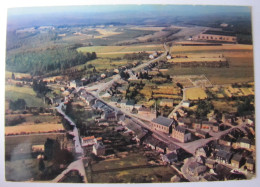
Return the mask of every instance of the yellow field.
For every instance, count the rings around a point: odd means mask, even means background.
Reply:
[[[120,54],[124,53],[137,52],[148,51],[152,52],[157,51],[163,51],[163,45],[159,44],[160,45],[147,45],[129,46],[99,46],[81,47],[77,49],[77,50],[81,52],[95,52],[98,54],[114,54],[118,53]]]
[[[205,99],[207,98],[207,95],[203,89],[199,87],[195,87],[193,88],[189,88],[185,89],[186,99],[192,100]]]
[[[65,130],[62,124],[57,124],[43,123],[35,125],[36,124],[29,124],[27,123],[26,125],[12,126],[5,127],[5,135],[15,135],[24,134],[41,133],[58,132],[64,131]]]
[[[94,38],[102,38],[111,36],[120,34],[123,32],[117,32],[113,31],[116,29],[110,29],[112,30],[108,29],[93,29],[96,31],[100,33],[102,35],[98,36],[94,36]]]
[[[215,109],[216,109],[221,112],[226,111],[231,112],[229,113],[235,112],[237,111],[236,107],[231,106],[235,104],[235,102],[231,102],[217,101],[212,101],[212,103]]]
[[[253,48],[253,46],[251,45],[233,44],[224,44],[221,46],[173,46],[171,47],[171,51],[175,52],[194,51],[209,51],[226,50],[252,50]]]

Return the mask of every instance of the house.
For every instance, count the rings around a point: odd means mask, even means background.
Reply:
[[[93,152],[93,146],[99,143],[102,143],[102,137],[95,138],[94,136],[88,136],[90,137],[85,137],[81,138],[81,144],[85,155],[86,154]]]
[[[211,169],[214,169],[216,165],[216,162],[212,160],[208,159],[207,159],[205,163],[206,166]]]
[[[148,131],[142,128],[142,127],[131,120],[129,119],[125,119],[122,123],[128,131],[129,133],[133,134],[134,138],[132,139],[136,140],[136,142],[140,145],[142,144],[145,138],[149,133]]]
[[[81,143],[84,153],[84,154],[91,153],[93,149],[93,145],[97,144],[96,143],[95,138],[94,136],[88,136],[90,137],[85,137],[81,138]]]
[[[248,171],[254,171],[255,167],[255,162],[252,158],[248,158],[246,162],[246,166]]]
[[[213,123],[212,130],[214,132],[219,132],[219,124],[217,123]]]
[[[205,139],[209,137],[209,133],[201,130],[199,129],[198,128],[195,132],[195,136]]]
[[[230,152],[231,148],[231,146],[229,146],[221,145],[217,144],[214,149],[216,153],[217,152],[221,150],[228,152]]]
[[[191,133],[184,128],[180,126],[176,126],[178,127],[173,127],[172,130],[172,137],[184,143],[190,141],[191,139]]]
[[[83,83],[81,81],[77,80],[74,80],[70,82],[69,85],[70,88],[74,88],[83,86]]]
[[[111,96],[111,94],[107,92],[100,97],[102,98],[110,98]]]
[[[183,101],[182,106],[182,107],[186,108],[189,108],[190,106],[190,101]]]
[[[205,147],[201,147],[197,149],[195,153],[196,156],[199,157],[197,156],[202,156],[206,158],[207,157],[207,153],[205,149],[203,148]]]
[[[246,121],[245,121],[247,125],[252,126],[254,126],[254,119],[246,119]]]
[[[201,121],[199,120],[194,120],[192,124],[192,128],[195,129],[201,129]]]
[[[251,147],[251,141],[247,138],[242,138],[238,140],[239,144],[241,148],[250,149]]]
[[[188,169],[189,173],[194,176],[199,176],[203,174],[207,171],[207,167],[203,165],[196,162],[193,162],[189,164]]]
[[[172,126],[174,122],[173,120],[162,116],[160,116],[152,120],[152,127],[155,131],[156,130],[169,134],[170,134],[172,129]]]
[[[36,153],[40,152],[44,152],[45,151],[45,147],[44,144],[40,144],[42,145],[32,145],[31,150],[32,148],[32,153],[35,153],[38,152]]]
[[[165,107],[165,106],[169,107],[173,107],[173,100],[171,99],[162,99],[160,102],[160,106]]]
[[[236,168],[237,168],[237,169],[241,167],[242,155],[240,154],[236,154],[232,157],[231,161],[231,165]]]
[[[152,149],[162,153],[165,153],[167,148],[167,145],[163,142],[162,142],[156,138],[152,136],[149,136],[142,142],[146,145]]]
[[[101,119],[104,119],[108,121],[117,121],[117,117],[116,112],[103,112],[101,116]]]
[[[172,58],[171,55],[167,55],[166,59],[167,58],[169,60]]]
[[[101,156],[105,155],[105,145],[104,147],[103,143],[98,143],[94,145],[93,148],[93,153],[97,156]]]
[[[206,121],[202,121],[201,128],[202,130],[207,131],[208,131],[212,130],[212,125],[213,127],[214,122]]]
[[[165,154],[166,153],[167,145],[166,143],[159,141],[157,144],[157,151],[162,153]]]
[[[228,136],[223,136],[225,137],[221,137],[218,141],[219,144],[226,146],[231,146],[232,144],[232,139]]]
[[[201,33],[193,38],[195,40],[214,41],[224,42],[235,43],[237,42],[237,38],[235,34],[236,33],[225,31],[212,30],[208,30],[206,31],[205,31]]]
[[[225,150],[221,150],[217,152],[216,155],[216,161],[218,161],[220,163],[229,164],[232,156],[232,153],[224,151]]]
[[[176,121],[178,121],[178,125],[186,128],[191,126],[192,124],[193,119],[189,118],[180,118]]]
[[[170,164],[174,163],[178,161],[178,157],[177,153],[173,152],[163,155],[161,155],[161,158],[164,163],[169,163]]]

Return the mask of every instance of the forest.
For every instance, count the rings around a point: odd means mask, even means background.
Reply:
[[[29,52],[19,53],[7,55],[6,64],[6,68],[8,71],[24,73],[29,73],[32,75],[42,75],[45,73],[56,70],[64,70],[71,67],[82,64],[86,63],[87,61],[95,59],[97,57],[95,52],[89,53],[84,54],[76,51],[76,50],[69,48],[59,48],[55,49],[50,49],[37,52]]]

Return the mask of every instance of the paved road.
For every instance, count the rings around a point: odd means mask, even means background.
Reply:
[[[75,124],[70,117],[68,117],[62,110],[63,105],[64,107],[64,102],[61,102],[57,108],[56,106],[57,111],[61,114],[62,114],[65,119],[70,123],[70,125],[74,127],[72,132],[68,132],[74,136],[73,141],[74,139],[75,147],[75,152],[76,152],[78,156],[78,160],[77,160],[73,162],[59,175],[53,180],[53,182],[57,182],[61,181],[69,171],[74,170],[80,171],[79,172],[82,177],[83,175],[83,180],[86,184],[88,182],[87,179],[84,166],[82,159],[83,155],[84,157],[84,152],[81,146],[79,134]]]
[[[120,75],[119,74],[111,77],[113,79],[105,83],[94,84],[93,86],[89,87],[84,87],[88,90],[95,89],[97,90],[92,92],[91,93],[98,97],[100,92],[107,89],[112,86],[113,83],[121,79]],[[143,69],[153,63],[166,57],[166,56],[170,49],[164,42],[164,46],[165,52],[158,57],[147,62],[139,65],[138,66],[131,69],[129,70],[132,70],[136,72],[142,71]]]
[[[70,124],[70,125],[74,127],[73,129],[73,133],[74,137],[73,139],[75,144],[75,152],[80,155],[82,156],[84,153],[84,152],[81,146],[80,139],[78,132],[78,128],[77,130],[76,125],[72,120],[72,119],[65,114],[62,110],[62,108],[64,105],[64,103],[60,103],[58,107],[56,107],[57,111],[64,116],[64,117]]]

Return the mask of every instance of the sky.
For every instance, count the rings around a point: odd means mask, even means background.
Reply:
[[[226,15],[238,15],[238,14],[250,16],[251,10],[250,6],[223,6],[181,5],[91,5],[87,6],[63,6],[41,7],[12,8],[8,9],[8,27],[14,27],[12,28],[40,25],[44,25],[71,24],[69,23],[80,24],[91,23],[95,22],[99,23],[103,23],[111,21],[117,21],[127,23],[136,21],[137,22],[144,19],[160,19],[165,18],[169,19],[178,16],[203,16]]]

